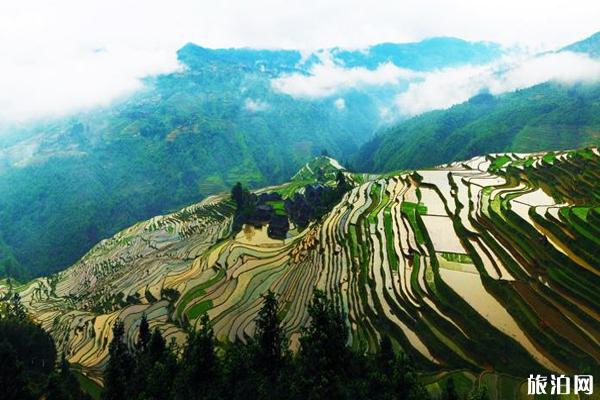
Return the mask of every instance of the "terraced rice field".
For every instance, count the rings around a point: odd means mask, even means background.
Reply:
[[[356,175],[356,186],[320,221],[285,240],[272,240],[260,229],[246,227],[233,238],[229,232],[234,207],[226,196],[215,196],[179,212],[140,223],[95,246],[78,264],[52,277],[39,279],[21,290],[25,302],[36,318],[50,331],[71,362],[80,365],[94,378],[106,361],[112,326],[117,319],[123,320],[132,343],[142,313],[170,339],[185,341],[184,327],[194,326],[205,311],[214,322],[215,332],[222,339],[246,338],[254,332],[253,320],[261,304],[261,295],[270,289],[279,295],[283,323],[295,348],[299,332],[307,320],[306,306],[315,287],[322,288],[345,308],[351,333],[350,346],[367,351],[374,348],[385,332],[425,370],[468,371],[465,380],[488,379],[510,382],[502,373],[520,378],[545,371],[577,373],[583,370],[600,373],[600,184],[600,156],[596,148],[555,154],[498,154],[392,176]],[[276,190],[293,191],[285,185]]]

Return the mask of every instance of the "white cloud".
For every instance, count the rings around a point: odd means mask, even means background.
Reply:
[[[412,116],[429,110],[445,108],[465,101],[487,85],[494,69],[488,65],[486,66],[467,66],[436,71],[424,74],[422,78],[409,84],[408,89],[397,96],[396,103],[398,113],[405,116]]]
[[[384,64],[373,70],[362,68],[346,68],[333,61],[330,55],[321,53],[320,57],[322,62],[313,66],[307,75],[297,73],[283,76],[272,80],[272,88],[297,98],[305,98],[312,99],[332,96],[345,90],[373,86],[392,86],[403,82],[408,84],[408,88],[397,87],[396,107],[381,107],[381,118],[385,121],[393,120],[394,116],[410,116],[436,109],[442,109],[465,101],[483,90],[498,94],[532,86],[547,81],[556,81],[566,83],[600,81],[600,60],[590,58],[585,54],[562,52],[533,56],[528,53],[513,53],[489,64],[475,66],[471,65],[444,69],[430,72],[420,72],[400,68],[390,63]],[[335,101],[336,107],[343,108],[338,102],[341,98]]]
[[[501,0],[486,1],[474,0],[391,0],[369,3],[362,0],[301,1],[257,0],[224,0],[217,2],[190,0],[175,0],[168,2],[157,0],[55,0],[0,1],[0,106],[0,119],[26,118],[45,115],[54,115],[107,103],[140,87],[139,77],[175,70],[174,52],[188,41],[209,47],[243,47],[312,49],[336,46],[358,48],[383,41],[406,42],[440,35],[461,37],[470,40],[488,40],[510,45],[517,43],[537,47],[557,47],[588,36],[599,29],[600,2],[585,0],[549,0],[543,1]],[[360,78],[349,76],[349,80],[368,81],[374,77]],[[297,91],[292,82],[288,82],[291,88]],[[105,52],[94,53],[97,48]]]
[[[105,105],[118,98],[139,89],[143,86],[140,79],[146,76],[174,71],[179,68],[175,53],[166,53],[158,49],[132,49],[114,46],[96,51],[86,49],[67,51],[44,59],[44,65],[40,66],[37,60],[27,60],[8,62],[1,67],[0,78],[0,120],[5,119],[21,120],[31,117],[55,116],[74,111],[84,110],[90,107]]]
[[[531,58],[519,63],[511,68],[496,81],[491,81],[490,90],[497,93],[526,87],[547,81],[556,81],[564,83],[588,82],[595,82],[600,80],[600,60],[591,58],[585,54],[568,52],[563,52],[559,53],[550,53],[542,56]]]
[[[442,109],[465,101],[483,90],[487,90],[493,94],[499,94],[525,88],[549,81],[553,81],[565,83],[588,82],[600,82],[600,60],[591,59],[586,55],[567,52],[551,53],[537,57],[529,57],[524,59],[521,57],[504,59],[498,62],[482,66],[467,66],[436,71],[426,74],[419,80],[411,83],[406,91],[399,94],[396,99],[396,105],[399,114],[409,116],[435,109]]]
[[[346,107],[345,100],[342,98],[338,98],[334,101],[334,105],[339,111],[344,110]]]
[[[254,112],[260,112],[268,110],[269,106],[269,104],[268,103],[258,99],[257,100],[250,98],[246,98],[244,106],[247,111]]]
[[[385,124],[388,124],[393,122],[397,117],[397,111],[392,107],[380,106],[378,112],[379,110],[379,116],[380,120]]]
[[[407,80],[415,76],[415,72],[398,67],[391,63],[380,64],[374,71],[362,67],[346,68],[336,63],[328,53],[320,52],[321,63],[314,64],[307,75],[299,73],[288,74],[272,80],[272,88],[296,98],[316,98],[334,95],[339,91],[369,86],[377,86],[397,84],[403,80]]]

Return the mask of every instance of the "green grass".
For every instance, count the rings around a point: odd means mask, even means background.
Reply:
[[[280,194],[284,199],[293,197],[296,192],[306,186],[306,185],[315,183],[315,180],[303,180],[299,181],[293,181],[286,185],[282,187],[275,189],[274,191]]]
[[[102,392],[102,387],[92,380],[83,374],[77,369],[71,370],[77,379],[82,390],[89,395],[95,400],[100,400]]]
[[[512,160],[511,159],[510,157],[506,155],[502,155],[502,156],[495,158],[491,164],[490,167],[491,170],[496,170],[501,168]]]
[[[413,212],[413,214],[415,210],[421,215],[423,215],[427,213],[427,208],[424,204],[420,203],[418,204],[410,202],[403,202],[401,206],[401,211],[406,213]]]
[[[573,213],[583,220],[587,220],[587,216],[590,210],[590,208],[588,207],[573,207],[572,209]]]
[[[187,315],[189,320],[193,320],[205,313],[213,307],[213,301],[209,299],[210,300],[205,300],[193,306],[187,311]]]
[[[373,201],[373,203],[378,205],[369,213],[368,218],[369,223],[376,224],[377,222],[377,215],[381,210],[382,208],[386,206],[389,200],[389,197],[385,191],[382,193],[382,197],[380,200],[381,185],[377,184],[374,184],[371,189],[370,196]]]
[[[440,256],[449,261],[465,264],[473,264],[471,257],[466,254],[457,253],[445,252],[439,252]]]
[[[417,223],[416,216],[417,214],[422,215],[427,213],[427,208],[424,204],[420,203],[419,204],[410,202],[403,202],[401,206],[401,212],[406,215],[412,227],[415,234],[416,239],[419,244],[424,244],[424,238],[423,234],[419,228]]]
[[[186,293],[181,300],[177,308],[177,312],[178,316],[180,316],[186,305],[192,300],[197,297],[201,296],[205,294],[205,289],[211,286],[220,280],[225,276],[225,272],[223,269],[219,269],[216,275],[207,281],[195,287]]]
[[[546,153],[542,158],[544,162],[552,164],[556,158],[556,155],[553,153]]]
[[[384,238],[386,245],[390,266],[392,270],[397,271],[399,266],[398,257],[395,250],[394,245],[394,236],[392,224],[392,219],[390,209],[386,208],[384,211],[384,220],[385,238]]]
[[[287,215],[287,214],[285,210],[284,201],[280,200],[278,201],[268,201],[267,204],[273,207],[274,210],[276,215]]]

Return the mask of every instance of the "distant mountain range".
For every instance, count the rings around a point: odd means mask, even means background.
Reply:
[[[183,206],[216,192],[226,190],[238,180],[255,187],[283,181],[311,157],[323,150],[343,159],[350,157],[382,125],[378,106],[391,96],[387,87],[349,89],[334,97],[315,99],[296,98],[273,89],[271,80],[286,74],[309,75],[311,67],[321,62],[316,55],[304,57],[300,51],[237,49],[208,49],[190,43],[177,52],[183,67],[182,71],[146,79],[143,90],[113,105],[60,119],[23,124],[5,124],[0,130],[0,276],[8,270],[13,276],[22,277],[54,271],[72,263],[95,242],[136,221]],[[487,43],[472,43],[452,38],[438,38],[410,44],[382,44],[363,51],[330,50],[338,62],[368,69],[389,61],[399,67],[425,70],[468,63],[483,63],[500,56],[499,46]]]
[[[183,69],[174,73],[146,78],[144,89],[112,105],[58,119],[0,126],[0,274],[24,278],[59,270],[73,263],[94,243],[135,222],[182,207],[214,193],[226,191],[238,180],[255,188],[283,181],[313,156],[325,150],[332,156],[351,163],[353,168],[381,171],[437,164],[488,152],[564,149],[598,143],[598,86],[562,86],[550,83],[496,97],[484,94],[445,111],[434,111],[387,128],[395,119],[383,118],[382,113],[409,84],[402,78],[385,83],[349,85],[326,95],[313,97],[289,94],[274,85],[276,79],[312,77],[316,68],[331,62],[340,71],[368,74],[385,65],[415,74],[447,68],[490,63],[504,54],[500,46],[490,43],[474,43],[452,38],[436,38],[408,44],[379,44],[363,50],[330,49],[310,54],[292,50],[208,49],[190,43],[177,51]],[[566,48],[597,55],[597,35]]]
[[[522,152],[568,149],[600,144],[600,83],[563,84],[554,82],[547,82],[536,86],[496,96],[484,93],[475,96],[468,101],[445,110],[429,112],[398,124],[381,132],[363,146],[354,159],[355,168],[371,171],[384,171],[420,167],[473,157],[478,154],[509,151]],[[585,53],[593,57],[600,57],[600,32],[588,38],[559,50]]]
[[[582,53],[586,53],[594,57],[600,57],[600,31],[581,41],[572,44],[567,46],[562,49],[564,51],[569,51]]]

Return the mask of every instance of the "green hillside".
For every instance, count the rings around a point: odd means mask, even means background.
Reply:
[[[600,85],[583,85],[567,86],[556,83],[547,83],[495,97],[488,94],[480,94],[463,103],[446,110],[430,112],[401,123],[377,136],[361,148],[354,162],[361,169],[372,171],[385,171],[434,165],[472,157],[478,154],[501,152],[525,152],[576,148],[600,143]]]
[[[315,55],[304,61],[300,52],[291,50],[213,49],[188,44],[177,52],[183,68],[178,72],[145,79],[144,89],[109,106],[58,119],[20,124],[0,124],[0,274],[4,274],[9,263],[13,276],[22,279],[61,269],[72,263],[96,242],[137,221],[177,209],[198,199],[228,189],[237,181],[255,187],[284,181],[315,155],[324,150],[341,159],[350,158],[380,125],[378,104],[390,100],[390,88],[353,89],[328,97],[316,99],[295,98],[272,88],[272,79],[289,73],[308,74],[312,65],[320,61]],[[353,65],[371,69],[383,62],[424,70],[451,65],[486,62],[499,56],[499,46],[441,38],[421,43],[376,46],[372,53],[335,50],[342,57],[351,57]],[[333,102],[340,96],[345,100],[341,111]]]

